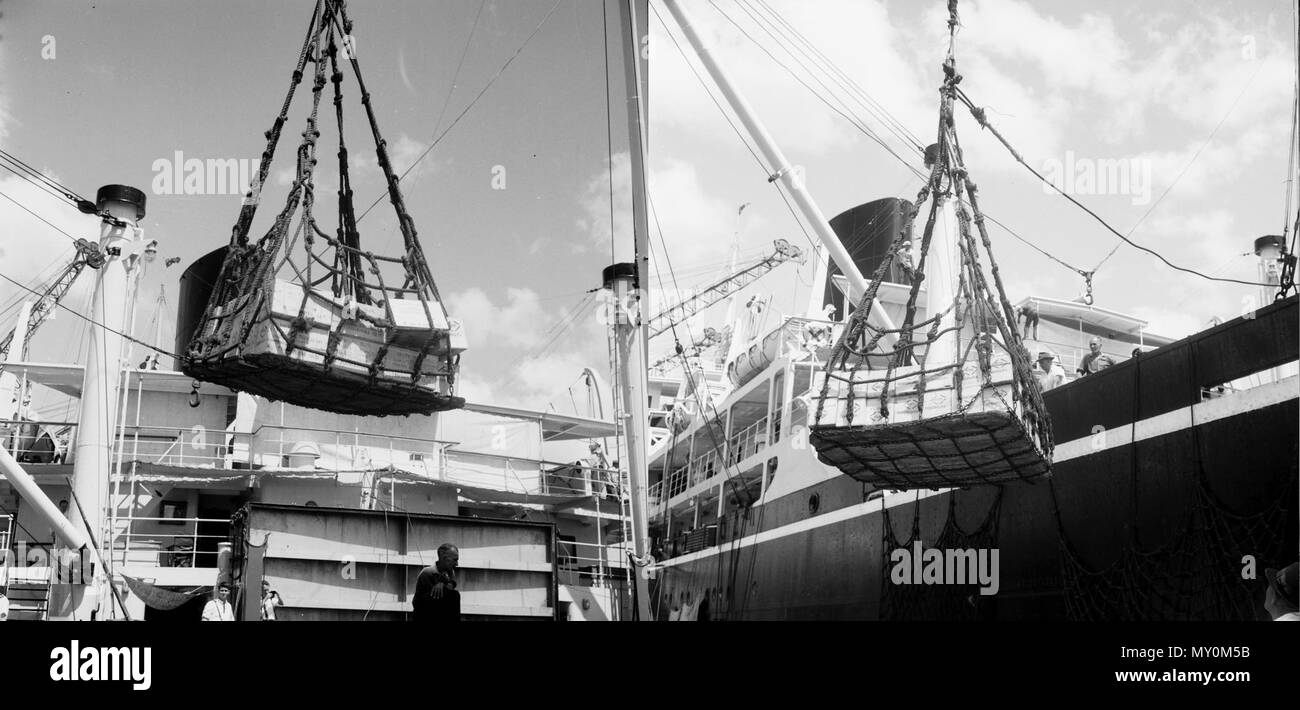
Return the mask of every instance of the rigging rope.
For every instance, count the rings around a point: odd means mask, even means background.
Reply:
[[[760,506],[757,516],[752,516],[753,500],[739,468],[739,462],[731,463],[724,446],[717,436],[719,431],[725,432],[725,428],[711,394],[706,403],[701,392],[701,386],[708,392],[708,385],[697,380],[681,345],[675,321],[670,326],[685,376],[692,393],[696,409],[713,446],[713,454],[720,460],[724,481],[743,508],[739,530],[727,532],[733,543],[729,579],[725,585],[728,610],[735,604],[734,594],[740,562],[739,543],[746,535],[751,521],[760,531],[766,507]],[[665,265],[676,290],[680,289],[654,202],[647,189],[646,198],[664,256]],[[666,466],[661,480],[662,502],[665,516],[671,520],[671,493],[669,481],[672,471]],[[750,573],[757,561],[758,546],[750,545]],[[681,324],[691,342],[695,340],[687,318]],[[723,587],[721,562],[718,563],[716,583],[719,588]],[[743,615],[750,598],[746,594],[739,607],[738,614]],[[655,274],[660,283],[661,291],[666,291],[660,271],[656,270]],[[759,474],[765,478],[768,474],[765,463]],[[693,460],[687,460],[687,466],[693,465]],[[664,455],[671,457],[672,448]]]
[[[264,184],[295,94],[309,62],[313,63],[310,109],[297,151],[296,176],[284,205],[263,237],[251,244],[249,233],[260,199],[246,199],[234,225],[221,273],[182,364],[187,374],[254,393],[335,412],[363,414],[424,413],[460,406],[464,401],[451,394],[460,353],[450,345],[452,326],[402,195],[356,54],[349,50],[353,27],[344,0],[317,0],[281,109],[266,137],[254,190]],[[355,215],[343,121],[341,66],[350,66],[405,247],[401,257],[379,256],[362,248]],[[322,229],[314,215],[319,110],[326,83],[332,83],[338,138],[339,179],[337,224],[333,236]],[[294,285],[302,290],[295,315],[290,314],[278,284]],[[387,282],[384,267],[400,270],[402,281]],[[293,277],[285,283],[277,278],[286,265]],[[327,283],[334,300],[313,289]],[[413,303],[397,313],[394,306],[409,299]],[[291,254],[301,240],[303,259]],[[433,388],[419,384],[424,377],[433,380]]]
[[[86,199],[70,189],[42,173],[10,153],[0,148],[0,165],[26,180],[59,198],[67,201],[81,212],[88,214],[101,214],[94,202]],[[10,165],[17,166],[17,170]]]
[[[804,45],[813,51],[813,56],[796,44],[796,48],[814,64],[823,65],[823,70],[828,67],[832,81],[848,89],[851,96],[855,95],[864,108],[883,123],[904,143],[923,151],[920,147],[919,139],[868,94],[864,91],[844,72],[822,53],[775,10],[761,3],[785,27]],[[859,130],[867,134],[883,146],[890,155],[904,165],[915,177],[925,180],[928,176],[880,141],[870,130],[865,128],[865,123],[862,119],[850,116],[832,106],[827,99],[801,79],[787,66],[778,60],[751,36],[745,33],[746,37],[755,43],[776,63],[797,79],[816,97]],[[996,224],[1013,237],[1049,259],[1085,278],[1088,301],[1091,304],[1091,273],[1068,263],[1034,244],[991,215],[986,214],[985,217]],[[816,245],[809,235],[800,215],[793,207],[784,193],[778,190],[786,206],[803,232],[806,239],[816,251]],[[770,172],[733,123],[732,127],[767,175]],[[725,118],[730,122],[730,117],[705,85],[705,89]],[[811,70],[798,59],[789,47],[783,45],[784,49],[811,74]],[[767,26],[757,20],[755,11],[750,16],[771,36],[772,32]],[[677,42],[665,24],[665,31],[676,46]],[[737,23],[728,16],[728,20],[744,33]],[[852,112],[843,101],[839,99],[846,109]],[[678,45],[678,49],[685,59],[685,54]],[[814,77],[824,88],[825,83]],[[696,77],[704,84],[697,71]],[[715,6],[725,17],[726,13]],[[688,60],[687,65],[694,71]]]
[[[1152,255],[1171,268],[1211,281],[1234,283],[1251,286],[1270,286],[1270,284],[1210,276],[1195,270],[1174,264],[1158,252],[1133,241],[1127,236],[1117,230],[1092,210],[1067,193],[1032,167],[993,125],[988,120],[986,110],[975,105],[964,92],[958,89],[957,96],[982,128],[987,129],[1019,163],[1039,180],[1088,214],[1109,231],[1126,243],[1135,248]]]
[[[958,20],[955,0],[949,0],[949,48],[944,64],[936,145],[929,151],[931,174],[903,218],[910,226],[928,198],[931,202],[917,259],[919,267],[909,289],[902,325],[894,328],[875,327],[868,321],[885,275],[901,254],[906,231],[900,230],[879,264],[866,291],[827,360],[814,420],[822,423],[828,398],[840,407],[830,423],[814,426],[812,436],[820,456],[840,457],[835,464],[850,475],[891,488],[1001,482],[1009,477],[1028,479],[1046,472],[1052,449],[1050,422],[1018,328],[1008,326],[1017,320],[1005,290],[977,198],[977,188],[967,172],[954,125],[953,106],[959,92],[954,51]],[[917,302],[942,200],[955,200],[960,263],[953,300],[946,307],[939,303],[924,321],[916,322]],[[855,427],[856,398],[878,398],[877,425],[869,425],[870,434]],[[945,392],[942,415],[926,414],[926,387],[933,380],[952,388],[950,403]],[[994,346],[1005,349],[1009,369],[1008,400],[994,380]],[[969,410],[984,401],[989,396],[1005,408],[988,420],[968,415]],[[928,368],[926,361],[943,336],[950,338],[956,359],[948,364],[949,352],[940,353],[941,364]],[[989,284],[980,265],[972,223],[989,258],[993,284]],[[883,449],[886,440],[911,442],[908,456]],[[900,411],[915,411],[915,422],[891,417],[891,405],[898,396]],[[971,397],[965,398],[962,386],[967,370],[979,377]],[[871,358],[884,358],[884,370],[859,376],[863,367],[871,368]],[[879,347],[884,335],[892,333],[899,337],[890,351]],[[938,461],[958,458],[964,465],[941,465]],[[972,369],[965,365],[973,352],[978,364]],[[963,345],[967,318],[970,322],[970,337]],[[953,315],[953,325],[943,325],[949,313]],[[971,455],[976,457],[987,462],[976,466]],[[832,380],[840,383],[831,397]]]
[[[160,354],[172,357],[180,357],[176,354],[150,344],[114,329],[109,328],[103,324],[59,302],[53,302],[60,308],[71,313],[80,319],[90,324],[120,336],[131,342],[141,345]],[[43,294],[0,272],[0,278],[21,288],[38,297],[42,296]]]
[[[31,210],[4,192],[0,191],[0,196],[17,206],[21,209],[64,236],[75,243],[76,238]]]
[[[791,68],[780,60],[723,9],[710,0],[710,5],[774,62],[788,73],[833,111],[844,118],[859,131],[875,142],[905,165],[909,170],[921,177],[922,173],[904,159],[862,120],[845,112],[852,110],[843,99],[836,97],[821,79],[814,75],[800,59],[786,46],[781,45],[801,67],[810,74],[815,81],[844,107],[843,111],[811,86]],[[755,20],[756,24],[776,40],[776,36],[763,24]],[[754,19],[749,9],[741,4],[741,10]],[[919,154],[920,150],[919,146],[915,146]]]

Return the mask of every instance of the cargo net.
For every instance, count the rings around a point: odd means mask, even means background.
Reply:
[[[927,199],[931,202],[916,267],[904,262],[905,270],[914,273],[901,325],[890,329],[868,321],[874,309],[884,310],[877,293],[893,262],[903,257],[905,233],[899,232],[826,362],[810,435],[822,461],[861,481],[889,489],[937,488],[1033,479],[1049,472],[1053,438],[1038,382],[1031,369],[1031,359],[1020,338],[1013,309],[1003,286],[973,184],[966,170],[953,122],[953,101],[959,80],[950,49],[945,68],[937,143],[926,150],[930,174],[905,218],[910,225]],[[955,200],[960,263],[953,301],[917,320],[917,301],[941,208],[945,200]],[[973,221],[990,262],[993,284],[985,277],[971,225]]]
[[[269,131],[254,185],[239,214],[219,276],[183,359],[183,370],[192,377],[293,404],[345,414],[373,415],[427,413],[464,406],[452,391],[464,340],[458,323],[448,317],[402,197],[353,48],[352,27],[343,0],[318,0],[281,111]],[[405,249],[400,257],[377,255],[362,248],[353,201],[343,117],[343,68],[351,65]],[[314,67],[310,110],[297,152],[296,173],[285,204],[264,236],[250,243],[250,228],[291,103],[309,62]],[[315,218],[318,111],[326,84],[331,82],[338,135],[338,215],[332,235]]]
[[[988,619],[991,614],[993,596],[981,594],[977,558],[954,556],[953,552],[982,551],[986,554],[999,548],[998,526],[1002,503],[1002,491],[998,490],[983,521],[972,531],[963,530],[957,523],[956,496],[949,495],[944,528],[932,543],[923,542],[921,532],[921,500],[915,502],[909,538],[899,541],[887,506],[883,511],[882,579],[880,619],[885,620],[955,620],[972,621]],[[936,560],[927,560],[926,551],[931,551]],[[895,553],[905,549],[906,556]],[[965,584],[956,581],[964,578]]]
[[[1201,620],[1268,620],[1263,611],[1265,568],[1282,568],[1295,561],[1295,504],[1297,489],[1295,478],[1279,483],[1266,508],[1247,514],[1232,511],[1210,490],[1203,476],[1198,476],[1192,505],[1179,532],[1168,545],[1148,549],[1132,538],[1121,548],[1119,558],[1105,569],[1089,565],[1066,533],[1057,508],[1057,523],[1060,531],[1062,572],[1066,612],[1070,620],[1103,621]],[[1253,555],[1256,561],[1255,579],[1243,579],[1243,554]]]

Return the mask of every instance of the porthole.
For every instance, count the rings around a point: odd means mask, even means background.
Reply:
[[[810,515],[816,515],[820,508],[820,495],[817,493],[813,493],[808,500],[808,510]]]

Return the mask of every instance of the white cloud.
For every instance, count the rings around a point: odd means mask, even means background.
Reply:
[[[450,314],[465,323],[466,331],[472,349],[507,347],[531,348],[541,343],[547,325],[557,319],[540,302],[537,293],[529,289],[510,287],[505,290],[505,303],[497,305],[483,289],[475,287],[448,296],[445,304]]]
[[[584,368],[589,368],[602,373],[608,368],[607,327],[589,310],[555,337],[556,331],[551,330],[566,313],[556,318],[543,318],[538,325],[539,329],[549,331],[546,340],[528,347],[500,349],[496,353],[508,356],[508,361],[503,364],[465,355],[457,391],[469,400],[544,411],[552,410],[572,415],[576,403],[578,415],[588,415],[586,393],[578,380]],[[606,416],[611,412],[608,391],[602,391]]]
[[[437,172],[438,164],[433,158],[426,156],[417,164],[416,162],[428,147],[427,143],[412,138],[403,132],[396,141],[388,143],[388,153],[391,165],[396,175],[401,176],[408,168],[412,170],[402,181],[402,185],[407,185],[422,177]],[[378,160],[371,144],[367,143],[359,149],[351,146],[350,168],[354,176],[380,178]]]
[[[732,205],[713,195],[701,181],[694,164],[675,158],[657,158],[652,160],[647,186],[651,204],[649,227],[653,254],[662,253],[661,233],[675,267],[685,269],[704,263],[723,262],[730,252],[737,224],[738,205]],[[585,214],[577,223],[596,249],[610,249],[612,227],[615,243],[630,244],[632,240],[631,187],[630,160],[626,152],[614,155],[612,193],[613,219],[611,228],[611,189],[609,172],[597,175],[589,181],[580,200]],[[763,219],[751,210],[746,216],[746,231],[756,231],[764,226]]]

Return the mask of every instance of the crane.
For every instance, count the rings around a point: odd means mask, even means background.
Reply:
[[[19,359],[24,359],[31,335],[40,327],[70,288],[87,265],[96,270],[105,264],[105,258],[97,244],[85,239],[75,239],[76,253],[72,260],[44,290],[32,306],[21,341],[21,352],[16,353]],[[18,329],[14,327],[0,342],[0,369],[2,371]]]
[[[777,266],[788,261],[804,262],[803,251],[792,245],[785,239],[776,239],[774,243],[774,253],[740,271],[728,276],[704,289],[698,293],[657,314],[650,319],[648,325],[650,337],[655,337],[667,331],[679,323],[724,299],[769,272]]]
[[[682,356],[689,358],[697,356],[705,350],[722,342],[724,335],[712,327],[704,329],[702,337],[696,339],[691,345],[678,347],[670,354],[661,358],[652,364],[649,369],[653,371],[669,362]]]

